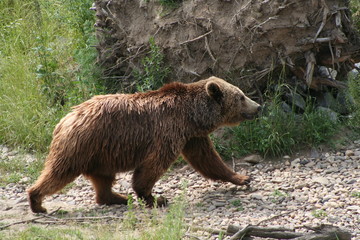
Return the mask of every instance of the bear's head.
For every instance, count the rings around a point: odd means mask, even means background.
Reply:
[[[219,78],[215,77],[211,77],[206,80],[205,88],[208,95],[221,105],[223,119],[222,125],[232,126],[237,125],[246,120],[252,119],[258,114],[261,109],[260,105],[249,98],[237,87]]]

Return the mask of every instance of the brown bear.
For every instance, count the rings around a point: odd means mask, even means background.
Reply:
[[[101,204],[127,204],[127,197],[113,192],[112,187],[117,173],[133,170],[132,187],[139,198],[143,199],[148,206],[153,206],[154,198],[151,193],[153,186],[180,154],[197,171],[205,177],[215,180],[220,180],[238,185],[248,184],[249,177],[237,174],[224,164],[209,138],[209,134],[219,127],[227,125],[236,125],[245,120],[250,119],[260,111],[260,105],[250,99],[238,88],[217,77],[211,77],[205,80],[187,84],[179,83],[169,83],[158,90],[132,94],[117,94],[96,96],[73,108],[57,125],[53,133],[53,138],[43,171],[35,184],[28,190],[28,194],[31,210],[37,213],[47,211],[42,205],[43,197],[53,194],[82,174],[92,182],[96,195],[96,203]],[[165,205],[165,198],[159,197],[156,204],[160,206]]]

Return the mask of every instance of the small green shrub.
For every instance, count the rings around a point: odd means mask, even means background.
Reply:
[[[315,210],[311,212],[312,216],[316,217],[314,218],[318,218],[322,219],[326,217],[327,217],[327,213],[323,210],[319,209],[321,210]]]
[[[350,9],[352,13],[352,18],[354,22],[355,27],[360,31],[360,2],[357,0],[351,0],[350,3]]]
[[[103,92],[103,88],[100,79],[100,70],[95,64],[96,50],[93,46],[96,41],[93,26],[95,15],[88,9],[94,1],[88,0],[48,0],[29,0],[19,1],[5,0],[0,2],[0,138],[0,143],[15,146],[20,146],[26,149],[45,153],[50,142],[53,129],[55,125],[64,114],[68,111],[69,107],[87,99],[91,96]]]
[[[356,198],[360,198],[360,192],[357,192],[355,191],[351,193],[351,196]]]
[[[238,156],[254,153],[256,152],[265,156],[279,156],[292,153],[294,151],[306,146],[313,146],[329,140],[329,138],[335,134],[339,124],[331,120],[328,115],[311,107],[311,102],[303,114],[296,114],[295,112],[285,113],[281,107],[281,103],[276,99],[267,106],[266,112],[256,120],[244,122],[237,127],[226,129],[233,137],[229,142],[230,149]]]
[[[159,0],[160,4],[164,6],[165,7],[172,9],[177,8],[183,0]]]
[[[145,57],[142,61],[143,69],[142,71],[135,71],[134,74],[135,78],[137,91],[144,91],[157,89],[163,85],[166,78],[170,71],[168,67],[165,66],[164,61],[164,56],[161,52],[160,48],[155,44],[154,38],[150,38],[149,42],[150,48],[149,55]]]
[[[358,133],[360,133],[360,75],[350,75],[349,78],[349,84],[348,82],[349,90],[350,94],[354,102],[353,109],[352,108],[353,114],[352,112],[351,117],[349,120],[349,126]]]

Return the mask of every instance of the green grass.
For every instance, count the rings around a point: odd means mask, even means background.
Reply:
[[[86,223],[78,223],[70,221],[66,224],[45,226],[37,225],[29,225],[26,229],[17,231],[7,230],[0,231],[0,239],[9,240],[42,239],[94,239],[113,240],[117,239],[132,240],[155,240],[162,239],[166,240],[181,239],[185,233],[186,227],[184,219],[186,204],[186,200],[183,193],[165,210],[156,208],[152,209],[144,208],[141,204],[138,208],[132,204],[129,205],[129,209],[125,214],[124,220],[105,222],[98,220],[90,224]],[[64,216],[55,216],[61,219],[69,213],[64,212]]]
[[[258,153],[264,156],[280,156],[285,154],[289,154],[304,147],[315,146],[327,141],[334,135],[339,127],[339,123],[331,121],[327,115],[323,113],[308,107],[306,111],[301,115],[294,113],[286,113],[281,109],[280,104],[275,102],[269,106],[267,112],[256,120],[243,122],[240,126],[232,128],[228,128],[227,131],[232,137],[229,142],[229,149],[238,156],[254,153]]]
[[[55,125],[62,116],[69,110],[69,106],[76,104],[103,90],[99,77],[100,70],[94,66],[96,51],[92,46],[95,42],[94,31],[92,26],[94,22],[94,13],[88,10],[93,1],[88,0],[84,1],[80,0],[73,1],[67,0],[39,0],[35,1],[29,0],[18,1],[6,0],[0,2],[0,113],[0,143],[15,146],[20,146],[26,149],[45,153],[51,139],[51,134]]]
[[[351,96],[354,103],[353,108],[353,112],[348,122],[348,124],[355,132],[360,133],[360,74],[356,76],[350,74],[349,81],[349,91]]]
[[[22,181],[22,183],[30,183],[36,180],[40,172],[43,167],[43,161],[39,160],[35,160],[29,163],[24,160],[24,154],[20,152],[16,156],[12,157],[8,157],[0,158],[0,187],[6,185],[10,183],[17,183],[21,180],[26,179],[26,181]],[[37,156],[41,159],[41,155]]]

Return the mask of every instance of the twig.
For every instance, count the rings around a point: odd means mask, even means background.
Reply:
[[[217,229],[207,228],[199,227],[189,226],[190,229],[194,231],[201,231],[208,232],[212,234],[217,234],[224,233],[227,231]]]
[[[273,17],[269,17],[268,19],[261,23],[256,25],[255,26],[251,28],[251,31],[255,29],[259,28],[263,25],[270,21],[270,20],[274,20],[278,19],[278,16],[271,16]]]
[[[306,73],[305,77],[307,85],[310,86],[312,82],[313,78],[313,75],[316,61],[315,56],[313,52],[309,51],[310,52],[305,53],[306,62],[307,64]]]
[[[217,61],[215,57],[214,57],[211,51],[209,46],[207,37],[205,37],[205,47],[211,58],[214,62],[214,65]]]
[[[26,220],[18,221],[7,225],[1,226],[0,225],[0,230],[2,230],[11,226],[24,223],[28,223],[36,221],[36,220],[48,217],[53,214],[59,210],[61,209],[59,207],[58,209],[48,214],[43,214],[40,216]]]
[[[211,34],[213,30],[210,30],[210,31],[193,39],[192,39],[179,43],[179,45],[187,44],[187,43],[195,41],[200,39],[210,34],[210,32]]]
[[[334,54],[332,48],[331,42],[329,42],[329,49],[331,54],[332,62],[332,69],[335,70],[334,61]]]
[[[46,216],[46,217],[59,221],[76,221],[81,222],[79,221],[96,220],[113,219],[124,219],[120,217],[108,216],[92,217],[75,217],[63,218],[59,218],[52,216]]]
[[[321,32],[325,25],[327,20],[327,15],[329,14],[329,10],[324,0],[320,1],[322,2],[323,8],[323,17],[322,22],[313,40],[314,44],[315,43],[317,38]]]
[[[291,213],[295,211],[296,211],[298,210],[293,210],[291,211],[287,211],[283,213],[276,215],[266,219],[260,221],[255,225],[260,225],[264,223],[265,222],[267,222],[278,218]]]
[[[241,229],[233,235],[230,239],[230,240],[241,239],[244,237],[249,230],[250,225],[247,225],[247,226],[242,229]]]

